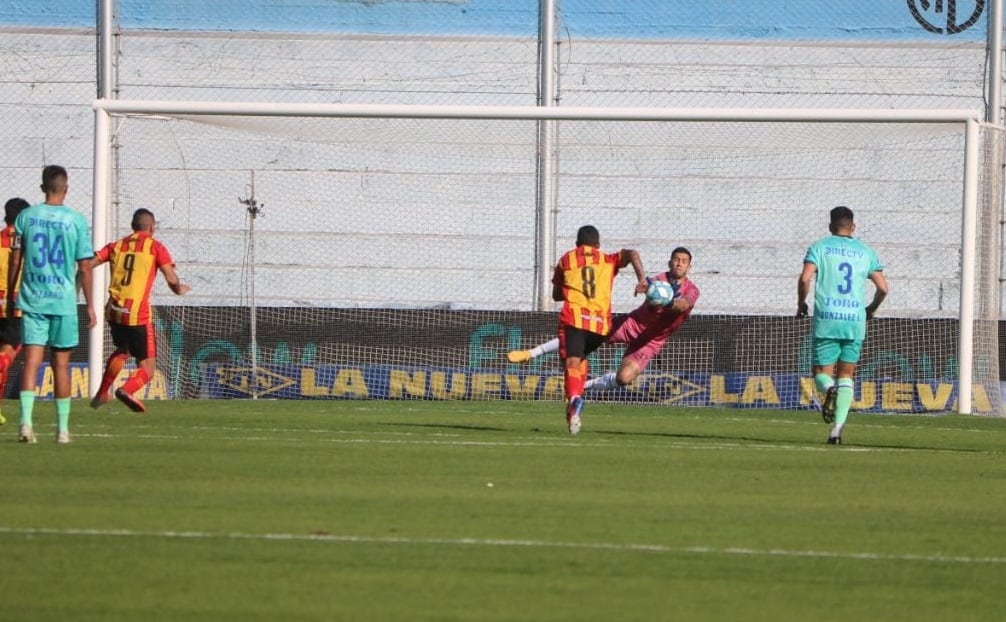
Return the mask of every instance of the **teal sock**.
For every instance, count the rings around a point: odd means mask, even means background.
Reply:
[[[61,432],[68,431],[68,426],[70,414],[71,404],[70,398],[57,398],[55,401],[56,405],[57,421],[57,430]]]
[[[854,382],[852,378],[839,378],[837,383],[838,387],[836,403],[836,428],[840,429],[845,423],[853,401],[854,395]]]
[[[35,399],[35,392],[22,390],[19,395],[20,405],[20,412],[21,416],[20,423],[21,425],[32,426],[33,422],[32,418]]]
[[[815,385],[822,394],[826,393],[830,387],[832,387],[835,383],[832,377],[826,374],[820,373],[814,376]]]

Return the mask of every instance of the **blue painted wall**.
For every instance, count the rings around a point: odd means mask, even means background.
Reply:
[[[735,40],[923,40],[946,39],[975,41],[985,39],[984,0],[711,0],[632,0],[562,0],[563,25],[576,37],[612,38]],[[537,30],[537,0],[213,0],[120,0],[121,24],[127,28],[171,30],[208,30],[390,34],[446,34],[534,36]],[[94,28],[96,0],[0,0],[0,25],[11,26]],[[978,16],[970,27],[955,33],[974,14]],[[947,23],[951,6],[957,19]]]

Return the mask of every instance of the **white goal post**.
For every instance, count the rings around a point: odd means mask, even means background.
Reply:
[[[891,109],[680,108],[378,105],[116,100],[100,99],[95,101],[93,236],[96,249],[114,237],[109,230],[112,184],[115,173],[112,147],[116,126],[113,120],[127,117],[205,119],[216,117],[304,119],[445,120],[525,121],[714,124],[787,124],[839,126],[845,124],[886,126],[920,124],[930,126],[945,126],[960,134],[963,145],[959,160],[960,198],[959,207],[960,239],[959,305],[958,310],[956,412],[968,414],[972,412],[976,309],[984,309],[984,320],[999,319],[999,296],[982,293],[987,300],[976,300],[976,292],[985,285],[976,283],[979,257],[995,254],[994,265],[998,268],[999,247],[979,248],[979,214],[982,142],[981,132],[985,128],[979,111],[950,109],[895,110]],[[555,239],[540,239],[536,241],[534,285],[539,291],[546,291],[557,249]],[[89,345],[90,391],[96,392],[104,359],[105,331],[102,320],[91,332]],[[771,286],[771,290],[790,291],[791,306],[799,264],[791,265],[793,278]],[[95,273],[95,301],[104,298],[105,277]],[[821,221],[830,205],[814,204],[806,206]],[[702,240],[708,233],[691,235],[691,239]],[[852,158],[856,157],[855,148],[849,147]],[[896,292],[899,283],[895,279],[892,284]]]

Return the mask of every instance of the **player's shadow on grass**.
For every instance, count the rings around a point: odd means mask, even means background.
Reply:
[[[451,429],[473,431],[482,431],[505,432],[509,429],[489,426],[457,424],[416,423],[398,422],[383,422],[378,425],[402,427],[410,427],[440,429]]]
[[[826,440],[822,437],[819,442],[805,439],[790,438],[786,439],[776,438],[757,438],[748,436],[734,435],[657,432],[630,432],[622,430],[606,430],[598,429],[591,432],[608,435],[635,437],[652,437],[682,439],[693,439],[715,441],[750,442],[754,443],[795,445],[826,446]],[[928,451],[946,453],[967,453],[971,454],[994,453],[1000,453],[978,448],[966,448],[958,447],[881,443],[865,441],[865,442],[848,442],[834,449],[839,452],[844,448],[853,450]]]
[[[763,443],[778,443],[782,442],[791,443],[791,440],[759,438],[736,435],[703,434],[687,433],[655,432],[633,432],[621,430],[613,430],[595,429],[590,432],[616,436],[641,437],[651,437],[681,439],[694,439],[720,441],[754,442]]]

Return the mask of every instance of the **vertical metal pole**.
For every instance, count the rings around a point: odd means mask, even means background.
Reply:
[[[108,242],[107,224],[110,200],[112,121],[110,116],[104,109],[96,109],[94,119],[92,216],[92,245],[96,250]],[[97,22],[96,26],[97,48],[97,96],[101,99],[111,99],[114,91],[113,62],[114,0],[97,0]],[[91,396],[95,395],[100,385],[104,361],[104,337],[105,323],[103,314],[96,312],[96,324],[88,332],[88,389]],[[105,295],[107,279],[106,270],[95,270],[93,274],[91,297],[94,305],[99,305]]]
[[[987,51],[987,86],[986,119],[992,125],[998,126],[1002,123],[1003,39],[1003,0],[991,0],[988,6]],[[983,223],[983,228],[990,232],[998,233],[994,240],[983,251],[997,256],[997,260],[985,265],[994,265],[999,267],[998,274],[991,274],[992,270],[987,267],[984,280],[987,284],[987,291],[983,293],[989,297],[984,307],[983,319],[998,322],[1002,307],[1001,280],[1004,274],[1003,255],[1001,246],[1004,235],[1003,227],[1006,222],[1003,211],[1006,207],[1006,187],[1000,190],[999,225],[997,230],[992,229],[992,223]],[[1003,179],[1003,163],[1006,159],[1006,155],[1001,151],[995,154],[994,162],[988,163],[997,168],[990,171],[986,168],[986,174],[992,174],[994,178]],[[983,209],[983,214],[989,213]]]
[[[250,341],[251,363],[252,368],[251,375],[251,393],[253,399],[257,399],[258,395],[257,387],[258,383],[257,314],[255,286],[255,264],[256,260],[255,253],[255,215],[250,212],[250,241],[249,246],[250,268]]]
[[[255,246],[255,222],[262,210],[263,206],[259,204],[255,197],[255,182],[254,169],[251,173],[250,197],[239,201],[246,206],[249,219],[249,239],[248,244],[249,282],[250,354],[251,365],[250,384],[250,393],[253,400],[258,398],[258,354],[257,331],[257,306],[255,286],[255,269],[256,265]]]
[[[979,123],[976,119],[969,119],[966,124],[962,232],[961,259],[961,278],[959,330],[959,369],[958,414],[972,414],[972,388],[973,378],[975,298],[977,231],[978,163],[978,152],[980,144]]]
[[[996,125],[1000,124],[1002,109],[1002,57],[1003,53],[1002,40],[1003,0],[992,0],[989,6],[987,38],[987,56],[988,60],[987,83],[986,121]]]
[[[556,121],[540,119],[537,123],[537,138],[536,239],[537,256],[535,273],[536,281],[533,305],[535,310],[546,311],[551,308],[551,271],[555,256],[555,222],[556,200],[555,159],[555,141]],[[538,107],[550,107],[555,106],[555,0],[539,0],[539,66]]]
[[[107,214],[109,203],[109,178],[111,170],[111,123],[110,116],[104,109],[96,108],[95,112],[92,214],[92,242],[95,249],[101,248],[107,241]],[[103,367],[104,317],[102,313],[96,313],[96,324],[89,330],[88,349],[88,360],[89,372],[88,379],[89,395],[95,395],[100,385]],[[106,285],[105,270],[94,270],[91,297],[96,306],[104,297]]]
[[[103,99],[112,99],[114,90],[114,65],[113,61],[114,47],[113,43],[114,27],[114,0],[98,0],[97,11],[98,20],[97,29],[97,97]]]

